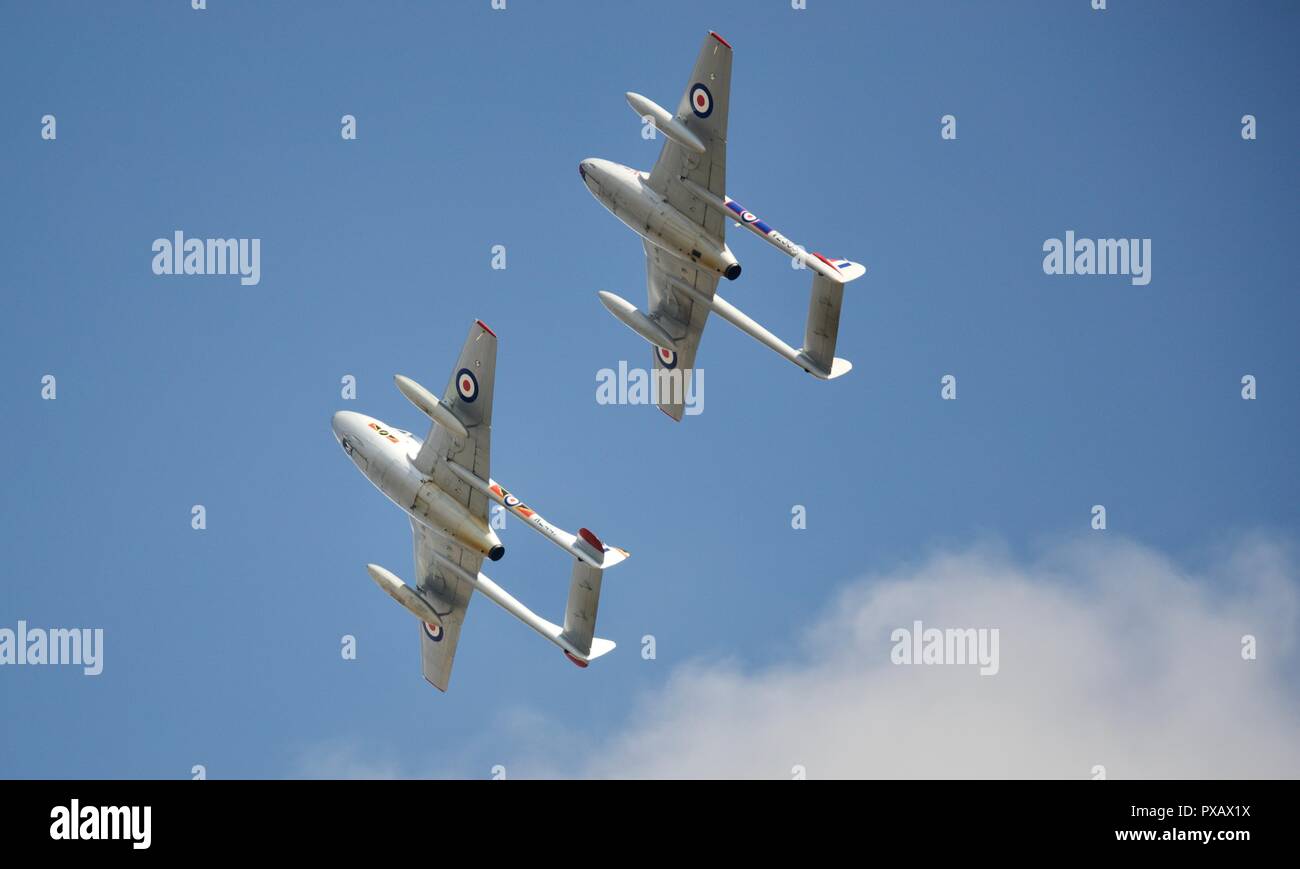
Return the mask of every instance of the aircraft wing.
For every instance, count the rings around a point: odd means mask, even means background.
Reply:
[[[675,256],[647,241],[644,245],[647,263],[648,308],[651,315],[675,342],[678,352],[659,347],[652,348],[657,381],[673,384],[673,388],[666,393],[662,388],[656,400],[659,408],[675,420],[681,421],[685,408],[685,394],[690,383],[683,378],[694,377],[694,363],[701,335],[709,314],[709,308],[681,287],[689,287],[708,299],[714,297],[719,279],[713,272],[700,269],[693,264]],[[680,370],[682,380],[662,380],[658,372]]]
[[[447,691],[461,628],[474,589],[463,579],[458,577],[437,556],[442,556],[462,568],[472,576],[478,576],[483,556],[412,521],[414,556],[419,589],[441,619],[441,624],[420,623],[422,669],[425,679],[441,691]]]
[[[488,515],[488,497],[472,487],[449,469],[445,460],[449,459],[470,470],[481,479],[489,479],[491,427],[497,345],[497,337],[481,320],[473,324],[444,392],[442,402],[464,426],[468,436],[463,438],[435,422],[414,460],[415,466],[439,488],[467,505],[473,514],[485,520]]]
[[[721,200],[725,197],[726,142],[733,49],[722,38],[711,32],[706,37],[674,117],[697,136],[705,146],[704,154],[697,154],[668,139],[647,181],[650,188],[666,198],[671,205],[703,226],[706,232],[720,242],[724,241],[725,223],[723,216],[703,202],[680,182],[683,176],[714,194]]]

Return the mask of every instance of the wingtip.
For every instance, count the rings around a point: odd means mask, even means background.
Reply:
[[[681,422],[682,417],[674,414],[668,410],[662,405],[656,405],[664,414],[677,423]]]

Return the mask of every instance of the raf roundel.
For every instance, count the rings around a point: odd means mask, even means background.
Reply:
[[[441,642],[443,638],[443,629],[441,625],[435,625],[424,622],[423,627],[426,636],[433,642]]]
[[[744,211],[741,215],[742,221],[746,223],[753,223],[758,219],[756,215],[748,211]]]
[[[503,502],[506,507],[512,509],[519,506],[522,502],[517,497],[511,494],[507,494],[503,499]]]
[[[692,86],[689,97],[692,110],[697,117],[705,118],[709,117],[713,109],[712,95],[708,88],[702,83],[698,83]]]
[[[667,348],[660,347],[656,347],[656,353],[659,361],[665,368],[672,369],[676,368],[677,362],[677,353]]]
[[[477,398],[478,392],[478,385],[477,380],[473,373],[467,368],[463,368],[456,374],[456,389],[461,399],[467,403],[471,403]]]

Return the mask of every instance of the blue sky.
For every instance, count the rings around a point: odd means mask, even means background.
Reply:
[[[781,2],[537,3],[258,3],[212,0],[202,13],[179,1],[141,5],[4,3],[0,43],[0,229],[5,239],[0,378],[8,413],[0,624],[104,628],[104,673],[92,679],[69,667],[0,669],[0,775],[188,777],[198,763],[213,777],[373,774],[488,776],[493,764],[579,773],[590,747],[614,744],[691,668],[723,661],[741,673],[779,670],[812,655],[807,640],[867,576],[886,574],[904,586],[933,554],[993,544],[1010,565],[1040,565],[1045,553],[1131,544],[1183,568],[1212,596],[1231,573],[1201,567],[1262,537],[1285,554],[1300,529],[1296,328],[1295,8],[1290,4],[1057,2],[867,4],[813,0],[800,12]],[[707,29],[735,45],[727,191],[798,242],[869,266],[846,293],[838,353],[855,363],[850,376],[820,384],[716,320],[707,326],[697,364],[706,371],[705,412],[676,425],[652,408],[597,405],[598,369],[650,363],[647,348],[598,305],[599,288],[644,303],[641,243],[589,196],[575,166],[593,155],[649,169],[657,154],[622,97],[630,89],[675,106]],[[347,461],[329,432],[334,410],[355,409],[423,434],[423,418],[391,385],[399,371],[440,390],[473,318],[500,334],[492,474],[564,528],[586,525],[635,556],[606,578],[598,631],[621,645],[585,672],[483,599],[472,604],[446,697],[420,680],[417,628],[365,575],[370,560],[413,580],[408,522]],[[733,230],[729,241],[746,268],[726,297],[792,342],[801,334],[809,280],[758,240]],[[190,236],[261,238],[261,281],[152,275],[152,241],[180,229]],[[1041,244],[1070,230],[1081,236],[1152,238],[1152,281],[1043,274]],[[552,620],[561,613],[568,560],[511,519],[493,578]],[[1276,673],[1295,703],[1293,647]],[[1107,505],[1108,531],[1089,530],[1091,505]],[[958,401],[939,399],[943,375],[957,376]],[[940,116],[957,116],[957,140],[940,139]],[[357,637],[358,660],[340,659],[341,635]],[[41,400],[42,375],[57,376],[58,400]],[[341,115],[357,117],[358,139],[340,139]],[[208,529],[190,529],[191,505],[207,507]],[[57,116],[57,140],[41,140],[42,115]],[[489,268],[494,244],[507,246],[507,270]],[[344,374],[358,378],[357,400],[339,398]],[[1258,400],[1241,400],[1244,374],[1258,378]],[[1258,117],[1258,140],[1241,139],[1245,113]],[[807,507],[808,529],[790,529],[794,504]],[[645,634],[657,639],[654,661],[638,654]],[[1279,611],[1262,591],[1250,612]]]

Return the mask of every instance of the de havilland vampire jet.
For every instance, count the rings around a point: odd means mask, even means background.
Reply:
[[[616,643],[593,636],[603,572],[629,557],[626,551],[605,545],[585,527],[576,536],[554,526],[488,475],[497,337],[483,322],[474,323],[441,400],[413,380],[396,375],[396,387],[434,423],[426,440],[359,413],[342,410],[333,416],[334,436],[357,467],[385,495],[409,515],[413,533],[417,587],[411,587],[380,565],[367,565],[370,576],[388,594],[419,619],[424,678],[446,692],[461,628],[472,593],[477,590],[559,647],[571,661],[581,667],[612,650]],[[533,612],[479,571],[484,557],[498,561],[506,551],[488,520],[489,501],[494,501],[572,556],[574,564],[563,625],[553,624]]]
[[[725,194],[726,143],[733,48],[720,35],[708,33],[675,115],[638,93],[625,94],[632,108],[667,138],[653,170],[648,173],[598,158],[581,161],[579,171],[591,193],[612,213],[642,237],[647,261],[649,312],[641,311],[625,299],[604,290],[598,294],[603,304],[618,319],[654,346],[655,371],[691,371],[706,318],[711,311],[816,377],[826,381],[849,372],[852,363],[834,356],[844,284],[866,273],[862,265],[805,251]],[[754,233],[813,271],[813,284],[803,347],[796,350],[715,293],[719,277],[736,280],[742,267],[725,242],[724,231],[728,219]],[[678,421],[684,413],[684,396],[679,390],[675,396],[657,401],[661,409]]]

